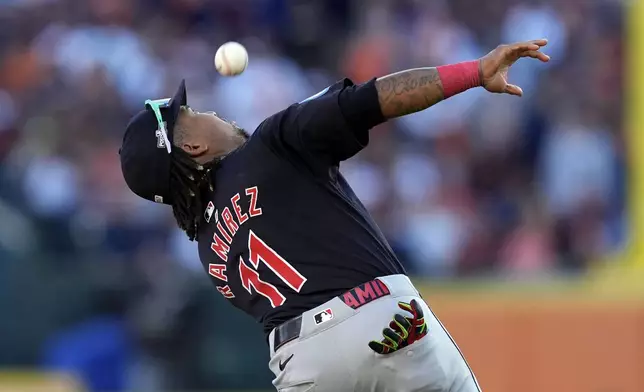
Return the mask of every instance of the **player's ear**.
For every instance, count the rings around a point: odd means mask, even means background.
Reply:
[[[204,143],[200,143],[193,141],[185,141],[180,147],[193,158],[197,158],[203,156],[208,152],[208,146]]]
[[[190,123],[191,118],[188,113],[183,112],[173,132],[174,144],[181,148],[184,151],[193,158],[197,158],[204,155],[208,152],[208,145],[204,137],[194,125]]]

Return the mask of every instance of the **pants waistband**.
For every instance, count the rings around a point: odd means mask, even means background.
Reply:
[[[380,277],[357,286],[350,290],[282,324],[271,331],[268,338],[271,351],[271,355],[286,343],[299,338],[303,338],[330,328],[359,312],[359,308],[385,296],[397,297],[402,296],[421,296],[407,276],[399,274]]]

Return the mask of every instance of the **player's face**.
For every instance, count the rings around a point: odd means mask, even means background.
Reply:
[[[248,136],[242,129],[220,118],[213,112],[198,112],[185,106],[181,111],[178,121],[176,125],[175,140],[183,150],[187,152],[197,161],[201,163],[205,163],[228,153],[247,140]]]

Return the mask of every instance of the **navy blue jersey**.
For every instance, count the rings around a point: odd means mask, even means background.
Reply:
[[[353,156],[368,144],[370,128],[384,121],[379,105],[374,81],[355,86],[349,79],[344,79],[301,103],[295,104],[265,120],[242,147],[227,156],[213,175],[216,190],[207,195],[208,205],[198,235],[200,258],[218,291],[234,305],[252,316],[263,325],[266,333],[280,324],[360,284],[379,276],[404,273],[403,268],[380,230],[338,170],[340,162]]]

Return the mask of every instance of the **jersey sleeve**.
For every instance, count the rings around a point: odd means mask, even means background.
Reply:
[[[273,144],[291,151],[306,160],[318,163],[336,164],[355,155],[369,143],[369,129],[385,121],[381,111],[374,79],[363,84],[356,85],[349,79],[345,78],[328,87],[317,94],[297,104],[291,106],[279,114],[279,121],[274,122],[270,129],[265,129],[261,132],[272,134],[265,135]]]

